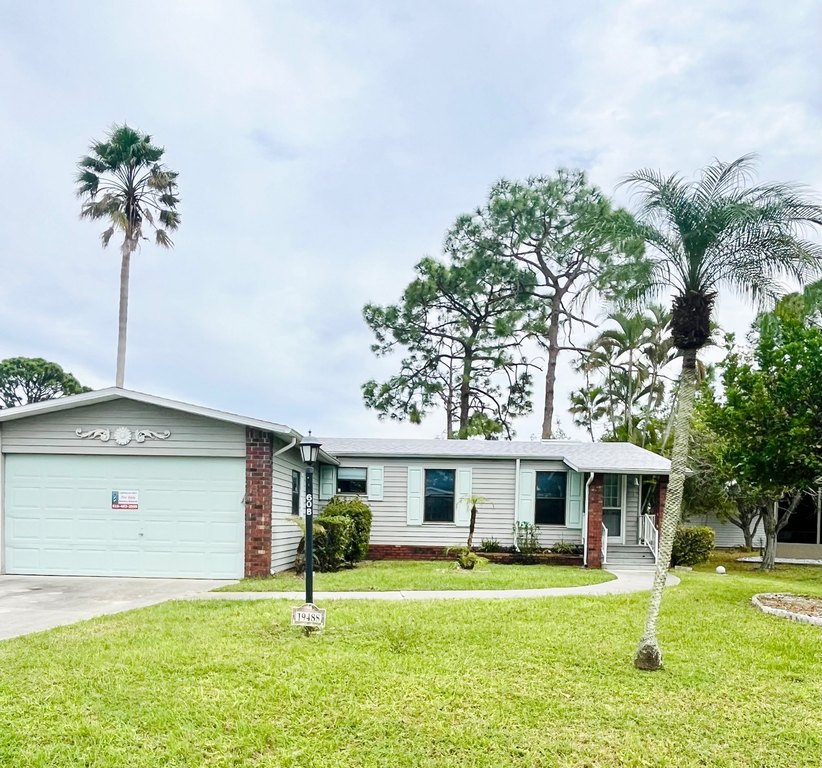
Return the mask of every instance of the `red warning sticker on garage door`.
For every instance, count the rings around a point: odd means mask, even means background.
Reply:
[[[118,491],[112,491],[112,500],[111,509],[130,509],[135,510],[139,508],[139,491],[126,491],[122,490]]]

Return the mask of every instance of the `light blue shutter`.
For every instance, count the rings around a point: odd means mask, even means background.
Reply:
[[[519,495],[517,507],[517,521],[533,524],[535,517],[535,491],[536,473],[532,470],[523,470],[520,472],[519,485]]]
[[[423,469],[408,467],[407,496],[407,525],[422,525],[423,521]]]
[[[460,468],[456,470],[455,485],[455,516],[454,521],[457,526],[469,527],[470,523],[470,505],[467,501],[472,494],[472,468]]]
[[[320,469],[319,498],[322,500],[327,500],[333,497],[336,491],[335,482],[335,467],[331,465],[321,464]]]
[[[581,528],[583,517],[583,473],[572,471],[568,471],[567,476],[566,517],[566,527],[571,528]]]
[[[367,497],[369,501],[382,501],[384,489],[384,466],[370,466],[367,471]]]

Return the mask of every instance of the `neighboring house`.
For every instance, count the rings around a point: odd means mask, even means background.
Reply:
[[[226,578],[266,575],[292,566],[301,534],[295,522],[304,510],[306,473],[299,454],[300,433],[287,426],[122,389],[111,388],[0,411],[0,573],[29,574]],[[543,548],[560,541],[583,545],[586,565],[653,563],[656,514],[663,504],[669,461],[633,445],[614,443],[326,439],[321,452],[314,489],[318,510],[334,495],[362,495],[373,509],[372,545],[375,556],[406,555],[465,542],[470,515],[468,497],[481,496],[474,540],[493,538],[510,547],[515,521],[536,525]]]

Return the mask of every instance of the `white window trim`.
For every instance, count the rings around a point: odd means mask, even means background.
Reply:
[[[627,501],[627,475],[615,473],[611,473],[611,475],[620,478],[621,487],[620,500],[620,507],[605,506],[604,501],[604,487],[603,490],[603,518],[606,510],[613,510],[620,509],[621,521],[620,527],[621,535],[617,537],[608,535],[608,543],[625,544],[626,515]]]

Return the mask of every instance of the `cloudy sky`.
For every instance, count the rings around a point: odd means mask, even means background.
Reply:
[[[360,383],[392,372],[390,362],[373,360],[360,309],[365,302],[397,299],[419,257],[438,254],[442,236],[455,217],[481,203],[494,179],[549,173],[559,166],[580,166],[609,193],[624,174],[642,165],[691,174],[711,160],[758,152],[762,179],[798,180],[822,191],[822,57],[818,43],[822,6],[817,0],[784,3],[744,0],[552,2],[421,0],[390,2],[275,2],[244,0],[143,0],[137,3],[94,0],[0,0],[0,267],[0,356],[41,356],[58,362],[94,388],[114,383],[118,276],[118,249],[101,250],[98,225],[80,221],[72,182],[77,158],[114,122],[128,121],[166,146],[168,164],[180,172],[183,224],[171,253],[147,245],[133,262],[127,387],[269,419],[325,434],[435,436],[444,428],[439,417],[420,426],[382,424],[361,405]],[[720,320],[728,328],[744,332],[752,311],[731,297],[721,297]],[[573,381],[561,364],[558,405],[564,428],[571,427],[564,410]],[[517,425],[521,439],[540,431],[536,416]]]

